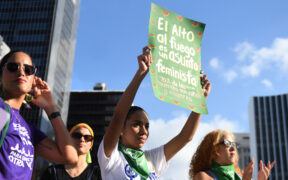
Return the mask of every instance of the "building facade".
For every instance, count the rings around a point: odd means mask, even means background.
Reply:
[[[249,138],[249,133],[234,133],[235,137],[235,141],[238,143],[239,147],[237,150],[238,152],[239,157],[238,166],[242,169],[244,170],[246,166],[247,166],[250,161],[250,146],[249,142],[250,136]]]
[[[113,115],[116,106],[124,91],[109,91],[101,89],[98,86],[93,89],[98,89],[91,91],[71,91],[70,96],[69,110],[67,123],[67,127],[69,130],[75,125],[79,123],[85,123],[89,124],[92,128],[94,132],[94,140],[93,147],[91,153],[92,161],[97,164],[97,151],[100,143],[108,127]]]
[[[250,129],[250,139],[251,157],[255,157],[255,169],[259,169],[258,161],[262,160],[266,163],[269,161],[271,162],[275,160],[277,162],[272,170],[269,179],[274,180],[288,180],[288,114],[288,94],[284,94],[282,95],[268,96],[264,96],[252,97],[250,101],[249,107]],[[253,179],[257,179],[257,173],[253,173]]]
[[[0,63],[1,61],[1,60],[3,57],[4,56],[8,53],[10,52],[10,48],[8,46],[3,40],[2,36],[0,34]]]
[[[37,68],[37,73],[36,75],[47,81],[53,94],[58,110],[61,112],[63,120],[67,119],[69,97],[69,93],[71,84],[76,39],[76,35],[80,5],[80,0],[9,0],[0,0],[0,34],[11,50],[23,50],[30,54]],[[40,128],[51,137],[53,136],[53,131],[46,114],[38,108],[32,105],[32,109],[21,108],[21,112],[25,119],[31,122]]]

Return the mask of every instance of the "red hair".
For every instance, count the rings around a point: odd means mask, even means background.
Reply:
[[[223,139],[225,135],[227,135],[231,136],[233,140],[235,139],[233,134],[230,132],[223,130],[216,130],[207,134],[201,142],[191,160],[190,165],[189,175],[191,179],[198,173],[202,171],[206,171],[210,169],[214,160],[215,160],[218,155],[219,157],[218,150],[218,145]],[[235,171],[240,175],[242,175],[241,169],[237,166],[238,160],[238,153],[236,150],[236,159],[234,163]]]

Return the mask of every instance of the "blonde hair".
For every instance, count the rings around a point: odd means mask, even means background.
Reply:
[[[191,162],[190,163],[190,168],[189,173],[190,179],[194,179],[192,178],[198,173],[202,171],[206,171],[210,169],[214,160],[219,156],[218,149],[218,144],[223,140],[224,136],[228,135],[232,137],[233,141],[235,139],[234,135],[230,132],[225,130],[214,130],[206,135],[198,147],[195,153],[192,158]],[[236,150],[236,159],[234,163],[235,170],[239,175],[243,175],[241,169],[237,166],[238,160],[238,153]]]

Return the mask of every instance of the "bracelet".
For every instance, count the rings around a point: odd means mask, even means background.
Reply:
[[[50,121],[55,118],[59,116],[61,116],[60,112],[56,111],[58,112],[55,112],[51,113],[48,117]]]

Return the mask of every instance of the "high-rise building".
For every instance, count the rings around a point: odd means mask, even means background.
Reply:
[[[75,125],[79,123],[85,123],[89,124],[92,128],[94,132],[94,140],[93,147],[91,153],[92,161],[97,164],[97,151],[100,143],[108,127],[113,115],[116,106],[124,91],[110,91],[106,90],[106,85],[101,83],[95,86],[93,91],[71,91],[70,96],[69,111],[68,116],[67,127],[69,130]]]
[[[288,94],[282,94],[284,95],[266,96],[252,97],[250,101],[249,107],[250,125],[250,139],[251,157],[255,157],[255,169],[258,170],[259,168],[258,162],[262,159],[265,163],[276,160],[276,164],[271,172],[270,179],[273,180],[288,180],[288,114]],[[257,174],[254,170],[253,179],[257,179]]]
[[[246,166],[247,166],[250,161],[250,149],[249,138],[249,134],[247,133],[234,133],[235,137],[235,141],[238,143],[239,147],[237,151],[238,151],[239,158],[238,165],[240,168],[244,170]]]
[[[1,61],[1,60],[3,57],[4,56],[8,53],[9,53],[10,49],[8,46],[3,40],[2,36],[0,34],[0,63]]]
[[[36,75],[47,81],[52,91],[55,101],[64,121],[67,119],[69,97],[69,93],[71,84],[76,39],[76,35],[80,5],[80,0],[0,0],[0,33],[4,40],[11,49],[12,50],[22,50],[28,52],[31,56],[38,70]],[[53,134],[52,128],[48,119],[45,113],[42,113],[42,110],[32,105],[32,110],[21,109],[22,114],[26,120],[30,121],[51,137]]]

